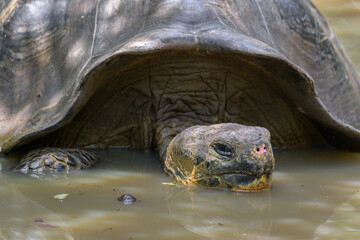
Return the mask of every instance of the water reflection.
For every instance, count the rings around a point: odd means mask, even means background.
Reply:
[[[360,192],[357,192],[347,201],[341,204],[333,210],[334,214],[322,224],[317,227],[315,234],[315,240],[338,239],[360,239]],[[359,182],[357,186],[360,186]]]
[[[16,239],[29,240],[40,240],[55,239],[75,240],[74,236],[71,230],[68,230],[55,225],[47,225],[45,224],[41,225],[35,222],[36,218],[40,218],[42,216],[46,216],[47,219],[51,219],[52,222],[57,224],[63,222],[63,221],[58,215],[39,204],[33,201],[18,191],[14,183],[6,180],[6,177],[0,176],[1,187],[0,196],[0,210],[1,214],[0,235],[0,239],[5,240],[12,240]]]
[[[188,189],[181,187],[174,189],[168,189],[166,196],[167,206],[172,217],[188,230],[195,233],[215,240],[232,239],[268,239],[271,231],[271,203],[270,192],[258,193],[246,193],[240,194],[228,192],[220,192],[212,190],[192,189]]]

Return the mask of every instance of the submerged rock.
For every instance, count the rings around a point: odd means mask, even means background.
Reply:
[[[124,194],[120,196],[117,200],[123,202],[124,205],[129,205],[135,202],[136,200],[136,198],[130,194]]]

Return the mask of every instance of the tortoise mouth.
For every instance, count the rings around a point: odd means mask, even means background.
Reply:
[[[225,173],[219,174],[217,176],[224,182],[228,189],[230,189],[234,191],[245,192],[254,192],[268,190],[271,186],[271,182],[272,174],[270,174],[264,173],[259,175],[258,173],[250,173],[250,174],[242,172],[229,172]]]
[[[247,171],[227,171],[229,172],[225,172],[214,174],[220,176],[233,175],[237,175],[253,177],[258,178],[262,176],[263,175],[270,175],[264,172],[262,173],[251,172]]]
[[[218,176],[229,176],[233,175],[240,176],[244,176],[244,181],[247,176],[250,179],[247,181],[251,181],[256,178],[259,179],[264,175],[271,179],[274,168],[275,160],[272,151],[269,151],[269,153],[261,159],[257,158],[250,158],[247,156],[241,156],[241,162],[239,165],[236,161],[235,164],[228,165],[225,169],[218,168],[217,171],[213,171],[212,174]]]

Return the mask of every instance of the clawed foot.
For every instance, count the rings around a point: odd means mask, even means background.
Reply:
[[[96,157],[91,153],[84,150],[78,149],[72,149],[50,148],[44,148],[40,149],[37,149],[26,154],[21,160],[19,164],[15,169],[15,171],[19,171],[25,173],[31,173],[40,174],[49,172],[53,173],[61,171],[65,171],[68,172],[69,170],[84,169],[94,166],[96,161]]]

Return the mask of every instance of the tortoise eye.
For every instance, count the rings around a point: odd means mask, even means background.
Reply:
[[[214,144],[213,147],[216,152],[221,155],[229,157],[233,155],[233,151],[232,151],[231,147],[226,144],[217,142],[217,143]]]

